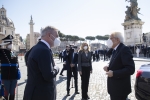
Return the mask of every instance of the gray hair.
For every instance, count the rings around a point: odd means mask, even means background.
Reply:
[[[42,37],[46,35],[48,33],[52,34],[54,31],[58,31],[59,30],[52,26],[46,26],[45,28],[41,29],[41,37]]]
[[[122,44],[124,41],[123,37],[121,32],[114,32],[110,34],[114,36],[114,37],[119,39]]]

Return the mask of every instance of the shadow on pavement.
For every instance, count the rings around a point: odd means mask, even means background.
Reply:
[[[59,80],[56,81],[56,84],[58,84],[66,80],[68,78],[59,76]]]
[[[18,87],[19,86],[23,84],[27,82],[25,81],[26,82],[18,83]]]
[[[68,96],[67,95],[63,97],[62,100],[66,100]]]
[[[74,98],[76,94],[75,93],[68,99],[70,100],[74,100]]]

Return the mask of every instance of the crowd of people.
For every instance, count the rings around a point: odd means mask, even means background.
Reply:
[[[75,94],[80,94],[80,91],[78,91],[78,72],[81,78],[81,100],[87,100],[91,98],[88,94],[88,91],[90,76],[93,72],[92,62],[101,60],[102,57],[104,61],[109,59],[110,61],[108,65],[104,66],[104,70],[107,76],[107,90],[110,95],[110,100],[126,100],[127,96],[131,93],[131,83],[130,78],[132,74],[134,74],[135,69],[135,65],[133,59],[132,53],[129,47],[125,46],[123,43],[123,38],[121,32],[115,32],[110,34],[110,36],[107,42],[108,50],[104,49],[105,50],[98,50],[96,47],[94,51],[90,51],[89,45],[85,42],[81,44],[80,49],[74,45],[66,45],[66,49],[60,53],[60,59],[63,63],[63,68],[60,73],[60,75],[63,75],[63,71],[67,69],[66,95],[70,97],[70,85],[71,77],[74,77],[75,87]],[[27,81],[24,92],[23,100],[56,100],[57,89],[56,88],[57,83],[56,82],[56,77],[59,72],[59,68],[55,62],[53,58],[53,54],[51,48],[59,46],[61,42],[59,38],[58,32],[59,30],[51,26],[48,26],[42,29],[40,41],[28,51],[25,56],[25,60],[27,68]],[[13,38],[9,35],[9,39],[11,37],[11,41],[6,41],[9,43],[4,42],[6,48],[0,48],[1,74],[2,82],[4,85],[4,89],[5,93],[4,96],[6,100],[14,100],[15,94],[14,92],[19,76],[18,72],[19,64],[16,56],[13,56],[13,53],[11,53],[11,46]]]

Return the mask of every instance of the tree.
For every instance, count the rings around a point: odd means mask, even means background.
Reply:
[[[85,39],[81,37],[79,37],[79,41],[85,41]]]
[[[76,41],[79,41],[79,37],[77,36],[72,36],[70,40],[71,41],[75,42],[74,43],[74,45]]]
[[[102,40],[103,36],[97,35],[96,38],[98,40]]]
[[[89,40],[89,45],[91,41],[96,39],[94,38],[96,37],[90,36],[86,36],[85,39],[88,40]]]

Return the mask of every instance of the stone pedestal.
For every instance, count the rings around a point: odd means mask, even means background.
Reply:
[[[130,45],[133,46],[137,44],[142,44],[143,41],[142,36],[142,25],[145,23],[140,20],[130,20],[128,21],[127,21],[121,24],[124,26],[124,42],[126,45]]]

